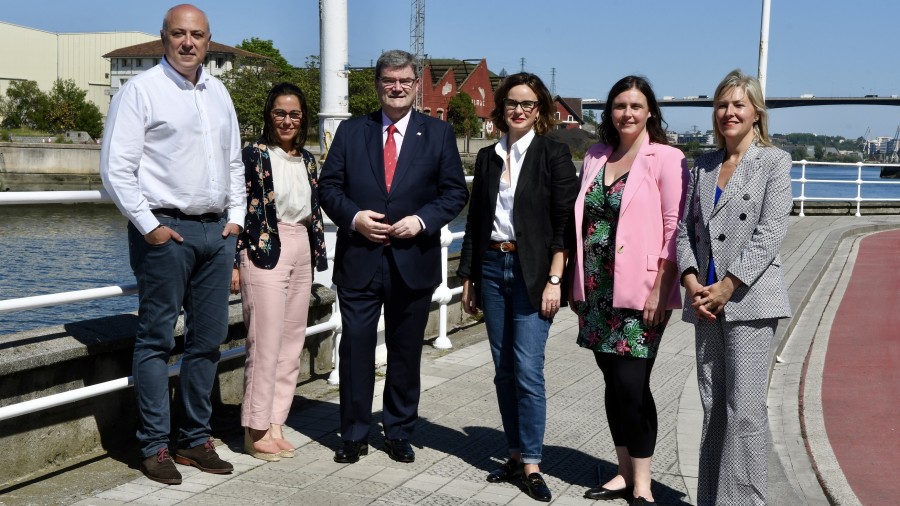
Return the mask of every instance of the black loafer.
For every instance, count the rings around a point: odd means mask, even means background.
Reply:
[[[488,475],[486,479],[488,482],[495,483],[519,478],[523,475],[524,463],[510,459]]]
[[[622,498],[631,499],[633,496],[633,486],[626,486],[625,488],[612,490],[604,488],[601,484],[588,490],[584,493],[584,497],[593,500],[610,500]]]
[[[384,445],[384,449],[391,459],[399,462],[408,463],[414,462],[415,458],[415,453],[408,439],[385,439]]]
[[[367,442],[343,441],[343,446],[335,451],[334,461],[338,463],[354,463],[359,461],[360,457],[368,454],[368,446]]]
[[[540,474],[536,472],[522,478],[522,484],[524,485],[526,493],[533,499],[544,502],[549,502],[552,497],[551,491]]]
[[[655,502],[649,501],[646,499],[642,497],[637,497],[631,502],[631,506],[654,506],[658,504]]]

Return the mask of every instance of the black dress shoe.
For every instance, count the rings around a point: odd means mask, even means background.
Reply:
[[[359,461],[360,457],[368,454],[368,446],[367,442],[343,441],[343,446],[335,451],[334,461],[338,463],[354,463]]]
[[[631,506],[654,506],[658,504],[655,502],[649,501],[646,499],[642,497],[637,497],[631,502]]]
[[[492,472],[486,477],[487,481],[493,483],[520,478],[523,475],[524,463],[510,459]]]
[[[536,472],[522,478],[522,484],[524,485],[526,493],[533,499],[544,502],[549,502],[552,497],[551,491],[540,474]]]
[[[604,488],[601,484],[588,490],[584,493],[584,497],[593,500],[610,500],[622,498],[631,499],[633,496],[633,486],[626,486],[625,488],[612,490]]]
[[[415,453],[408,439],[385,439],[384,444],[384,449],[391,459],[399,462],[410,463],[415,461]]]

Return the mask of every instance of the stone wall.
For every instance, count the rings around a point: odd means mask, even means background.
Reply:
[[[0,143],[0,179],[2,183],[0,190],[21,191],[72,190],[94,190],[102,188],[99,176],[100,145]]]

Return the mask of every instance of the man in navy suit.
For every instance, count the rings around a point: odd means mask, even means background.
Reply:
[[[463,210],[468,194],[454,133],[450,124],[412,110],[419,82],[412,54],[394,49],[379,56],[374,77],[382,110],[341,123],[326,159],[319,182],[321,206],[338,227],[333,281],[337,287],[343,327],[339,358],[342,445],[335,453],[335,462],[352,463],[367,454],[375,376],[374,362],[378,320],[384,304],[385,342],[388,353],[382,416],[386,451],[395,461],[412,462],[415,456],[409,440],[415,424],[420,393],[420,367],[423,338],[433,291],[440,282],[440,230]]]

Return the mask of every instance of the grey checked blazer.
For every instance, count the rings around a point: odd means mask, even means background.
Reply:
[[[717,205],[713,206],[716,186],[725,153],[722,149],[699,156],[691,172],[681,220],[678,225],[677,254],[680,273],[695,269],[701,283],[705,284],[711,250],[714,258],[717,279],[723,279],[729,272],[744,283],[735,291],[721,313],[727,321],[744,321],[767,318],[783,318],[791,316],[779,251],[787,230],[788,217],[792,208],[791,182],[790,178],[791,160],[787,153],[777,148],[752,144],[731,177]],[[697,319],[690,296],[684,299],[683,321],[696,323]]]

